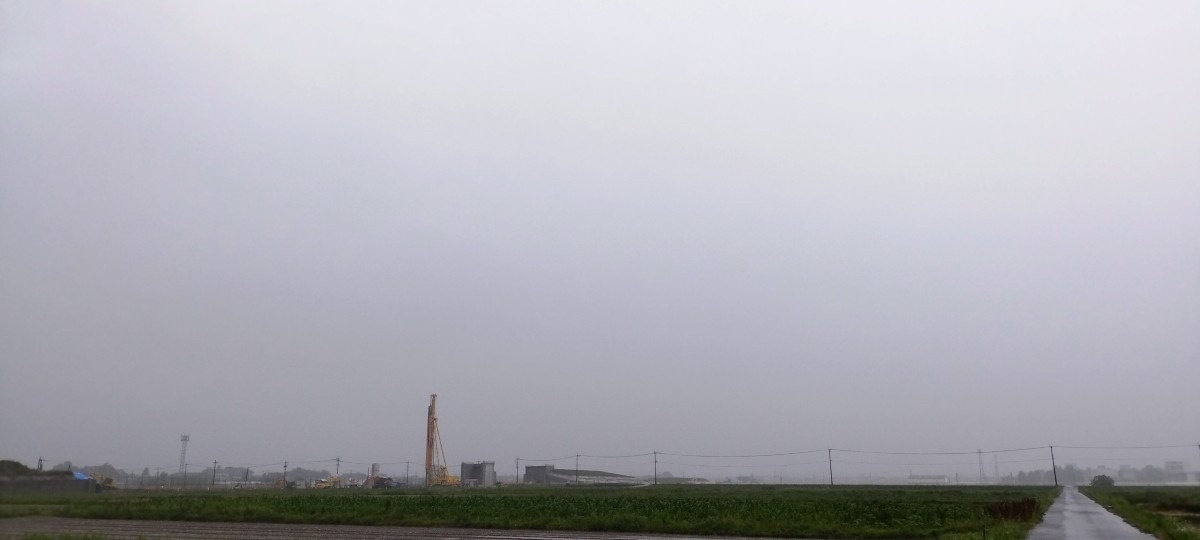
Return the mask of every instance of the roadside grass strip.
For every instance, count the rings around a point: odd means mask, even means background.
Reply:
[[[1200,540],[1200,487],[1166,486],[1140,487],[1080,487],[1081,492],[1140,530],[1164,540]]]

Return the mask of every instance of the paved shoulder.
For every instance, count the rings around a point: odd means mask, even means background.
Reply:
[[[1154,540],[1153,536],[1142,533],[1081,493],[1073,487],[1066,487],[1048,510],[1042,522],[1029,533],[1028,540],[1087,540],[1091,539],[1118,540]]]

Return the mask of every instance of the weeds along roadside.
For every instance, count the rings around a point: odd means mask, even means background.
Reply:
[[[1140,530],[1165,540],[1200,540],[1200,487],[1148,486],[1144,487],[1080,487],[1082,493]]]

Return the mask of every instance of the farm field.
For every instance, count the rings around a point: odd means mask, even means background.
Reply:
[[[659,533],[700,535],[830,538],[1023,538],[1028,529],[1037,523],[1058,492],[1051,487],[727,486],[660,486],[637,488],[513,488],[490,490],[405,490],[373,492],[355,491],[160,492],[126,491],[90,496],[48,497],[0,496],[0,515],[33,515],[101,519],[353,525]]]
[[[1146,486],[1142,487],[1080,487],[1081,492],[1136,527],[1143,531],[1168,540],[1200,540],[1200,487]]]

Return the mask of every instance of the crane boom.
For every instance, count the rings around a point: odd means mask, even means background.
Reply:
[[[425,472],[426,486],[430,486],[434,475],[434,470],[435,466],[434,462],[435,448],[437,436],[436,417],[436,394],[432,394],[428,408],[427,421],[427,433],[425,459]]]
[[[427,431],[425,465],[425,478],[426,486],[439,486],[454,485],[458,484],[458,478],[449,474],[446,464],[444,450],[441,443],[436,414],[436,394],[431,394],[427,417]]]

